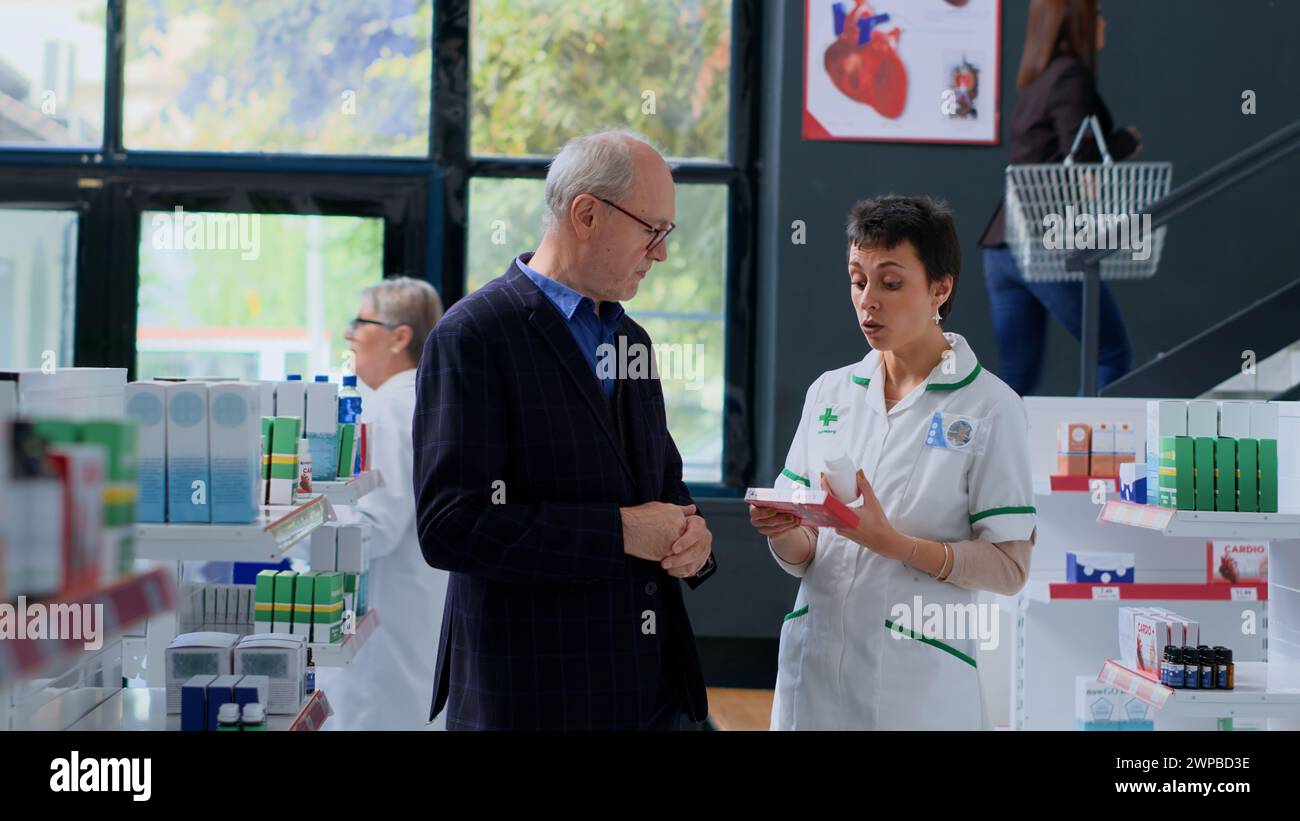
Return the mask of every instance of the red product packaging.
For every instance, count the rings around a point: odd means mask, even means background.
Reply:
[[[1268,579],[1268,546],[1266,542],[1224,541],[1207,541],[1207,582],[1211,584],[1235,584],[1266,583]]]
[[[815,527],[850,528],[857,526],[859,518],[851,509],[827,492],[800,488],[787,490],[767,488],[748,488],[744,501],[756,507],[774,509],[793,514],[799,518],[802,524]]]
[[[64,503],[64,518],[62,530],[63,566],[62,590],[66,592],[90,588],[98,582],[100,570],[100,556],[103,525],[106,466],[106,453],[102,448],[83,445],[61,445],[48,451],[48,456],[63,487]]]

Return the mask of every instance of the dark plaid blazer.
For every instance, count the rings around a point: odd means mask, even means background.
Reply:
[[[704,683],[680,583],[656,564],[625,555],[619,508],[655,500],[690,505],[680,455],[667,429],[662,389],[658,379],[620,379],[611,404],[556,307],[513,262],[508,271],[452,307],[428,336],[418,370],[413,435],[417,527],[423,556],[430,565],[450,571],[429,720],[446,707],[448,729],[625,729],[657,726],[667,709],[701,722],[707,713]],[[652,344],[647,332],[625,315],[617,328],[615,344]],[[713,558],[688,584],[695,588],[715,570]]]

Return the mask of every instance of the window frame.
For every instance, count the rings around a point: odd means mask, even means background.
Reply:
[[[675,182],[725,185],[728,193],[727,258],[724,287],[724,384],[721,481],[708,483],[690,482],[688,486],[695,496],[741,497],[754,469],[752,394],[754,386],[754,311],[757,276],[756,243],[760,71],[759,55],[761,10],[759,0],[732,0],[728,141],[727,159],[718,162],[684,161],[672,163]],[[544,179],[550,158],[473,155],[470,150],[470,21],[472,0],[435,0],[434,25],[435,61],[432,153],[435,164],[443,171],[439,232],[441,254],[437,262],[444,299],[450,304],[465,295],[468,230],[468,188],[473,177]]]
[[[546,158],[473,157],[469,152],[469,0],[433,0],[433,59],[428,153],[423,158],[279,153],[128,150],[123,145],[126,0],[106,0],[103,144],[99,149],[0,147],[0,205],[77,208],[79,215],[73,362],[77,365],[127,368],[129,380],[135,377],[140,219],[142,212],[189,204],[207,211],[385,216],[383,275],[402,273],[423,278],[436,287],[448,307],[465,294],[468,184],[471,177],[545,178]],[[680,162],[673,167],[676,182],[724,184],[728,192],[727,264],[725,287],[722,477],[719,483],[689,483],[696,496],[741,496],[754,468],[753,407],[755,330],[757,190],[759,151],[761,0],[732,0],[728,157],[722,162]],[[257,207],[235,209],[231,202]]]

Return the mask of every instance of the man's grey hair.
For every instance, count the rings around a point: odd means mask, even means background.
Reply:
[[[412,337],[406,351],[412,363],[419,363],[425,342],[435,324],[441,319],[443,312],[442,302],[436,290],[426,281],[405,276],[393,276],[366,288],[362,291],[362,300],[370,306],[382,321],[395,325],[409,325],[412,330]]]
[[[627,198],[634,185],[634,169],[629,140],[641,142],[663,156],[661,151],[644,136],[630,129],[604,129],[570,139],[561,149],[549,166],[545,188],[546,211],[543,226],[548,230],[564,219],[575,198],[583,193],[618,203]]]

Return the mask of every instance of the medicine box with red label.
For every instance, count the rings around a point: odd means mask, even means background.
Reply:
[[[1164,616],[1145,614],[1140,614],[1134,619],[1137,644],[1137,672],[1147,677],[1158,680],[1161,662],[1166,647],[1172,644],[1172,632],[1170,623]]]
[[[1213,584],[1235,584],[1266,583],[1268,576],[1268,546],[1266,542],[1224,541],[1207,541],[1207,582]]]
[[[800,519],[800,524],[816,527],[856,527],[859,520],[857,515],[840,501],[824,491],[797,488],[790,490],[766,488],[748,488],[745,498],[746,502],[756,507],[774,509],[793,514]]]

